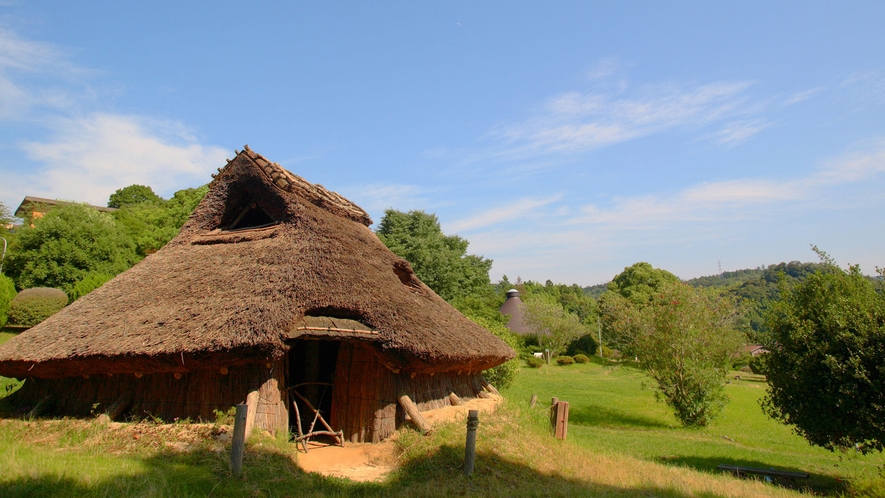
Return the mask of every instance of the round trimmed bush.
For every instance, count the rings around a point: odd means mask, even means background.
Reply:
[[[590,358],[585,354],[578,354],[573,357],[573,358],[576,363],[586,363],[590,362]]]
[[[574,364],[576,362],[575,361],[572,357],[568,356],[560,356],[556,358],[556,360],[557,364],[562,366]]]
[[[24,290],[18,293],[10,303],[8,314],[9,324],[12,325],[32,327],[64,308],[68,302],[68,295],[60,289],[40,287]]]
[[[544,360],[533,356],[526,359],[526,361],[527,365],[532,368],[541,368],[544,364]]]

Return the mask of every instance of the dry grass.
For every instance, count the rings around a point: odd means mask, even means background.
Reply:
[[[462,475],[464,423],[442,424],[430,437],[407,430],[398,435],[399,467],[383,483],[357,483],[305,473],[297,466],[297,451],[292,443],[255,434],[249,443],[243,477],[234,479],[229,470],[229,427],[204,424],[153,424],[148,422],[125,424],[67,419],[31,421],[7,419],[0,422],[0,496],[192,496],[538,496],[662,496],[666,497],[747,496],[795,496],[795,492],[765,484],[643,461],[628,456],[596,453],[568,441],[556,441],[548,434],[543,414],[510,404],[493,415],[483,415],[479,431],[476,471],[470,479]]]

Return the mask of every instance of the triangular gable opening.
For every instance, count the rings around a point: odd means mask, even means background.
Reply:
[[[261,228],[273,225],[277,222],[263,209],[256,202],[252,201],[247,204],[234,219],[235,220],[224,229],[228,231]]]

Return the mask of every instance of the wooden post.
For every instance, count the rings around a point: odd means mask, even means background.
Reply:
[[[259,398],[260,400],[259,390],[254,390],[249,393],[246,398],[247,413],[244,432],[246,436],[250,435],[254,427],[258,410]]]
[[[530,399],[530,408],[533,408],[536,404],[538,400],[538,399],[537,395],[533,394]]]
[[[453,392],[449,393],[449,398],[451,405],[456,406],[463,405],[463,401]]]
[[[234,477],[238,477],[241,473],[245,444],[245,434],[247,414],[248,409],[246,404],[241,403],[236,406],[236,411],[234,428],[231,453],[231,463]]]
[[[478,410],[470,410],[468,414],[467,423],[467,428],[465,452],[464,473],[466,476],[470,476],[474,472],[475,457],[476,435],[477,428],[479,423],[478,418]]]
[[[130,390],[127,390],[115,401],[111,404],[107,411],[107,416],[112,420],[114,420],[123,414],[132,404],[134,397],[134,392]]]
[[[550,410],[548,415],[550,420],[551,428],[555,430],[556,422],[555,423],[556,417],[556,406],[560,400],[556,397],[552,397]]]
[[[427,433],[431,431],[432,427],[426,419],[421,414],[417,407],[406,394],[400,394],[399,398],[399,402],[411,419],[412,421],[422,432]]]
[[[484,388],[489,392],[496,395],[500,395],[499,391],[493,386],[487,382],[483,379],[482,378],[481,382]]]
[[[569,403],[565,401],[561,401],[556,404],[554,412],[555,412],[555,438],[565,440],[567,436],[568,422]]]

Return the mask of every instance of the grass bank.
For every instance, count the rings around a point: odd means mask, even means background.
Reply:
[[[812,475],[806,484],[816,493],[835,494],[846,492],[846,482],[862,486],[878,477],[885,459],[881,454],[862,455],[852,450],[835,453],[810,445],[787,427],[769,418],[762,412],[759,402],[767,387],[762,377],[743,374],[740,381],[734,378],[739,372],[733,372],[725,393],[732,399],[722,414],[708,427],[696,429],[683,428],[666,405],[655,401],[650,380],[639,370],[628,366],[591,364],[563,366],[545,366],[540,369],[522,369],[517,383],[504,394],[513,402],[526,403],[532,394],[537,394],[546,406],[554,396],[570,403],[569,438],[576,444],[603,455],[626,454],[647,462],[657,462],[672,467],[690,468],[707,473],[717,473],[716,465],[726,464],[807,472]]]

